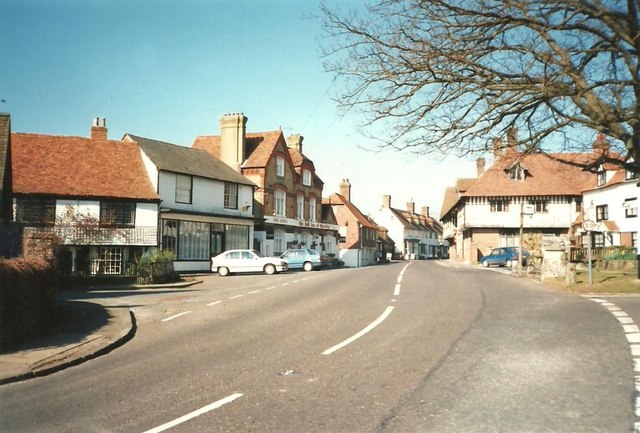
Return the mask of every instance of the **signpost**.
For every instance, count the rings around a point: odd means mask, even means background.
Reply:
[[[587,245],[588,270],[588,280],[590,287],[593,283],[592,276],[592,244],[591,233],[595,228],[596,224],[590,220],[585,220],[582,225],[582,227],[587,233],[588,240]]]

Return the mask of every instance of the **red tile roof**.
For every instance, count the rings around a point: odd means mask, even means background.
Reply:
[[[267,163],[276,145],[281,140],[286,147],[286,142],[280,129],[275,131],[271,131],[246,134],[246,158],[242,166],[243,168],[258,167],[264,167]],[[197,136],[192,146],[193,148],[204,150],[216,157],[220,159],[220,135],[215,136]]]
[[[580,164],[586,164],[593,160],[593,154],[557,154],[553,155],[509,153],[496,161],[466,192],[463,196],[489,197],[510,196],[556,195],[578,195],[594,181],[594,175],[578,166]],[[510,167],[519,160],[526,169],[526,176],[524,180],[512,180],[506,171]],[[570,162],[565,163],[559,160]]]
[[[102,198],[107,197],[144,200],[159,200],[158,196],[153,188],[143,163],[140,151],[135,143],[67,136],[58,136],[24,133],[11,133],[12,150],[13,191],[17,194],[37,194],[73,197],[89,197]]]

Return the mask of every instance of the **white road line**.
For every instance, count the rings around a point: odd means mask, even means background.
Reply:
[[[206,306],[212,306],[222,303],[222,301],[220,300],[216,301],[206,304],[208,305]]]
[[[397,283],[400,284],[402,282],[403,276],[404,275],[399,275],[397,279]]]
[[[187,311],[185,312],[179,313],[167,318],[163,319],[162,322],[166,322],[177,318],[191,313],[193,311]]]
[[[400,285],[399,283],[395,285],[394,294],[394,296],[399,296],[400,292],[401,283]]]
[[[636,390],[640,392],[640,329],[628,315],[621,308],[614,304],[603,299],[595,297],[590,297],[591,300],[598,303],[605,308],[617,319],[621,326],[628,343],[632,358],[634,377],[634,383]],[[634,433],[640,433],[640,396],[636,395],[634,398],[634,412],[635,416],[634,429]]]
[[[285,282],[287,283],[282,283],[281,286],[286,286],[290,284],[289,282]]]
[[[271,286],[264,289],[265,290],[271,290],[275,289],[275,286]]]
[[[243,394],[239,393],[235,393],[225,398],[224,398],[181,417],[162,425],[142,433],[159,433],[166,430],[199,416],[208,412],[219,408],[224,405],[229,403],[243,396]]]
[[[248,292],[248,294],[256,294],[261,292],[261,290],[256,290]]]
[[[242,294],[238,294],[240,295],[236,295],[229,298],[230,299],[235,299],[245,296]]]
[[[384,312],[377,319],[362,330],[356,334],[340,343],[322,352],[322,355],[329,355],[344,347],[353,342],[359,338],[363,336],[372,330],[385,320],[393,310],[396,307],[392,306],[388,306]]]

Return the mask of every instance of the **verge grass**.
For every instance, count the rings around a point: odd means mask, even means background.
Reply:
[[[551,278],[545,279],[544,284],[563,290],[575,293],[596,293],[623,294],[640,293],[640,281],[637,277],[637,271],[633,269],[606,270],[592,269],[592,280],[593,284],[589,286],[588,277],[588,269],[581,269],[576,271],[576,278],[575,283],[566,286],[564,277],[560,278]]]

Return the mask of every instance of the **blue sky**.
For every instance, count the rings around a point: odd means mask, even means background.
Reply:
[[[433,213],[439,212],[445,187],[453,184],[455,177],[475,177],[475,162],[452,158],[444,160],[388,151],[380,153],[367,151],[376,145],[359,133],[357,113],[341,116],[330,96],[335,93],[331,75],[324,71],[320,47],[321,28],[319,2],[313,0],[0,0],[0,111],[11,113],[12,131],[87,136],[94,117],[105,117],[110,138],[119,139],[127,132],[167,142],[190,146],[197,135],[218,135],[218,120],[224,113],[243,112],[248,118],[247,130],[253,132],[283,129],[284,135],[299,134],[304,135],[303,152],[314,161],[318,175],[325,181],[324,196],[337,191],[341,179],[348,178],[352,185],[352,202],[364,212],[375,216],[385,194],[392,195],[392,207],[404,208],[407,201],[414,200],[417,209],[429,205]],[[330,0],[326,4],[339,4],[341,8],[361,7],[362,1]]]

